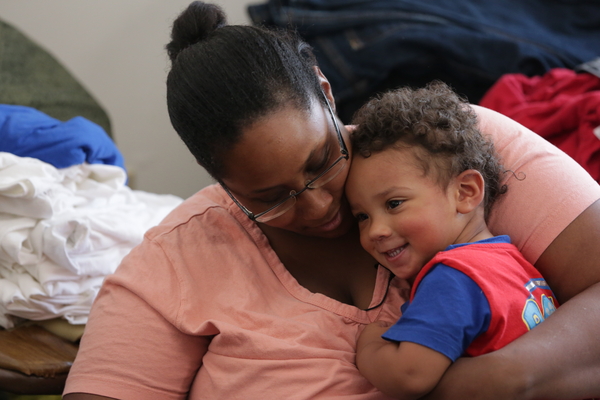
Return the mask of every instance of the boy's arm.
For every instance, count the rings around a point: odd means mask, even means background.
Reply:
[[[411,342],[391,342],[380,337],[389,328],[383,323],[375,322],[367,326],[362,333],[357,344],[357,365],[360,371],[371,383],[385,394],[398,399],[418,399],[431,391],[439,381],[452,361],[444,355],[427,347]]]

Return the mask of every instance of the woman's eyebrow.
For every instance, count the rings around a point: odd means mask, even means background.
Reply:
[[[314,148],[309,154],[306,160],[299,170],[299,173],[311,169],[311,164],[314,164],[316,159],[320,163],[322,158],[326,157],[330,146],[329,139],[323,144],[317,147],[319,148]]]
[[[283,187],[285,185],[277,185],[273,186],[255,190],[250,193],[254,194],[260,194],[271,191],[275,189],[279,189]]]

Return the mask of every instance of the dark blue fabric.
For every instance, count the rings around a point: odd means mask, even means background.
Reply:
[[[353,111],[375,92],[400,85],[421,86],[434,79],[441,79],[469,98],[472,103],[477,103],[490,86],[505,73],[522,73],[528,76],[541,75],[550,69],[558,67],[573,69],[578,65],[600,55],[600,2],[571,0],[461,0],[457,1],[437,0],[303,0],[270,0],[265,3],[248,6],[248,13],[255,24],[295,28],[313,47],[322,70],[331,83],[339,108],[346,107]],[[341,109],[338,114],[347,123],[352,112]]]
[[[76,117],[64,122],[55,119],[31,107],[0,104],[0,151],[14,154],[21,157],[37,158],[58,168],[63,168],[84,163],[115,165],[125,169],[123,156],[107,133],[98,125],[82,117]]]

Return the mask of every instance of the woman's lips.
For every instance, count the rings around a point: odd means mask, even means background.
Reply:
[[[341,210],[338,210],[338,211],[333,218],[329,221],[321,225],[314,228],[315,229],[322,231],[331,231],[335,229],[341,224],[342,218]]]

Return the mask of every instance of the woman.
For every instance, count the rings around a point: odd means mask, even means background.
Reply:
[[[230,398],[307,399],[341,397],[360,399],[385,399],[358,372],[354,364],[356,338],[367,323],[381,319],[396,321],[406,283],[392,276],[360,248],[356,226],[342,192],[352,152],[347,146],[349,133],[336,119],[330,85],[318,68],[308,47],[291,34],[246,26],[226,26],[224,12],[214,5],[194,2],[176,19],[168,49],[172,64],[167,83],[167,98],[171,122],[198,162],[219,182],[194,195],[146,235],[144,242],[126,257],[116,274],[107,279],[95,304],[65,390],[65,399]],[[596,338],[600,322],[600,246],[600,189],[580,167],[537,136],[499,114],[475,106],[483,133],[492,135],[508,170],[509,193],[492,210],[490,225],[495,234],[509,233],[521,250],[543,273],[563,306],[536,329],[496,353],[456,362],[430,398],[460,399],[576,398],[600,395],[600,344]]]

